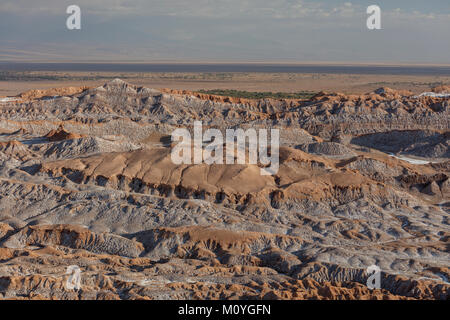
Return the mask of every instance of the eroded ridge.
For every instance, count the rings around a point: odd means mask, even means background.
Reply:
[[[434,90],[438,95],[415,96],[411,93],[382,88],[362,96],[322,92],[308,100],[258,100],[229,98],[184,91],[160,90],[134,86],[118,79],[97,88],[71,88],[29,92],[1,103],[0,115],[0,297],[7,299],[263,299],[449,299],[450,186],[449,181],[449,101],[444,87]],[[224,131],[228,128],[280,128],[280,165],[276,176],[261,176],[259,164],[173,164],[170,156],[172,148],[171,134],[177,127],[192,130],[194,121],[202,121],[204,126]],[[382,270],[380,289],[370,290],[366,285],[366,267],[377,264]],[[81,271],[81,290],[65,288],[67,266],[78,265]]]

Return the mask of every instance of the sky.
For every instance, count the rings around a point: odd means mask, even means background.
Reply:
[[[164,61],[187,62],[271,62],[294,63],[329,62],[352,63],[397,63],[450,64],[450,0],[344,0],[116,0],[0,0],[0,60],[43,61],[142,61],[149,62]],[[68,30],[66,26],[66,8],[70,5],[78,5],[81,9],[81,30]],[[381,30],[367,30],[366,23],[368,16],[366,10],[369,5],[378,5],[381,9]]]

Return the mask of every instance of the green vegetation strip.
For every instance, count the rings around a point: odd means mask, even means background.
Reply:
[[[68,74],[52,74],[24,72],[8,71],[0,71],[0,81],[40,81],[44,80],[57,81],[69,80],[74,81],[100,80],[107,80],[116,78],[118,76],[100,76],[94,75],[80,76],[76,76]]]
[[[276,99],[309,99],[315,95],[315,92],[306,91],[290,93],[286,92],[254,92],[234,90],[229,90],[216,89],[212,90],[199,90],[198,92],[200,93],[214,95],[233,97],[237,98],[254,99],[265,99],[269,98]]]

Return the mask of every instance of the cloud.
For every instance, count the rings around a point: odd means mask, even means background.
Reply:
[[[102,57],[110,59],[158,59],[167,57],[173,59],[240,60],[351,61],[372,60],[376,61],[401,60],[449,62],[450,44],[432,40],[445,37],[450,27],[450,12],[432,4],[417,6],[406,7],[405,2],[398,0],[379,0],[382,10],[382,30],[371,32],[366,29],[366,5],[373,1],[325,0],[116,0],[38,0],[0,0],[0,29],[9,31],[0,34],[4,57],[12,55],[11,50],[22,50],[27,52],[26,57],[33,56],[33,52],[76,59],[90,59]],[[68,32],[65,27],[66,7],[72,4],[80,5],[82,12],[82,31]]]
[[[3,0],[0,4],[0,13],[13,13],[19,15],[37,15],[41,14],[52,15],[58,15],[65,14],[65,9],[70,5],[75,4],[81,7],[82,12],[92,15],[107,17],[123,17],[129,15],[150,16],[165,16],[211,18],[229,18],[242,19],[247,18],[286,19],[309,18],[322,18],[351,17],[365,11],[364,5],[347,1],[337,1],[324,0],[320,1],[304,0],[191,0],[111,0],[107,1],[101,0],[59,0],[56,5],[54,0],[41,0],[37,1],[21,0]],[[401,9],[382,10],[388,14],[395,14],[400,17],[407,18],[435,18],[445,15],[436,8],[436,12],[422,13],[418,11],[412,11],[408,6]]]

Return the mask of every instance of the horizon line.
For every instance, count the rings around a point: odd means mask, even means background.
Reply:
[[[369,62],[354,62],[332,61],[261,61],[241,60],[237,61],[223,60],[209,60],[205,61],[195,60],[97,60],[95,59],[85,60],[22,60],[0,59],[0,63],[25,64],[98,64],[135,64],[162,65],[166,64],[179,65],[264,65],[287,66],[374,66],[405,67],[409,66],[426,67],[450,67],[450,63],[437,63],[415,62],[381,62],[377,61]]]

